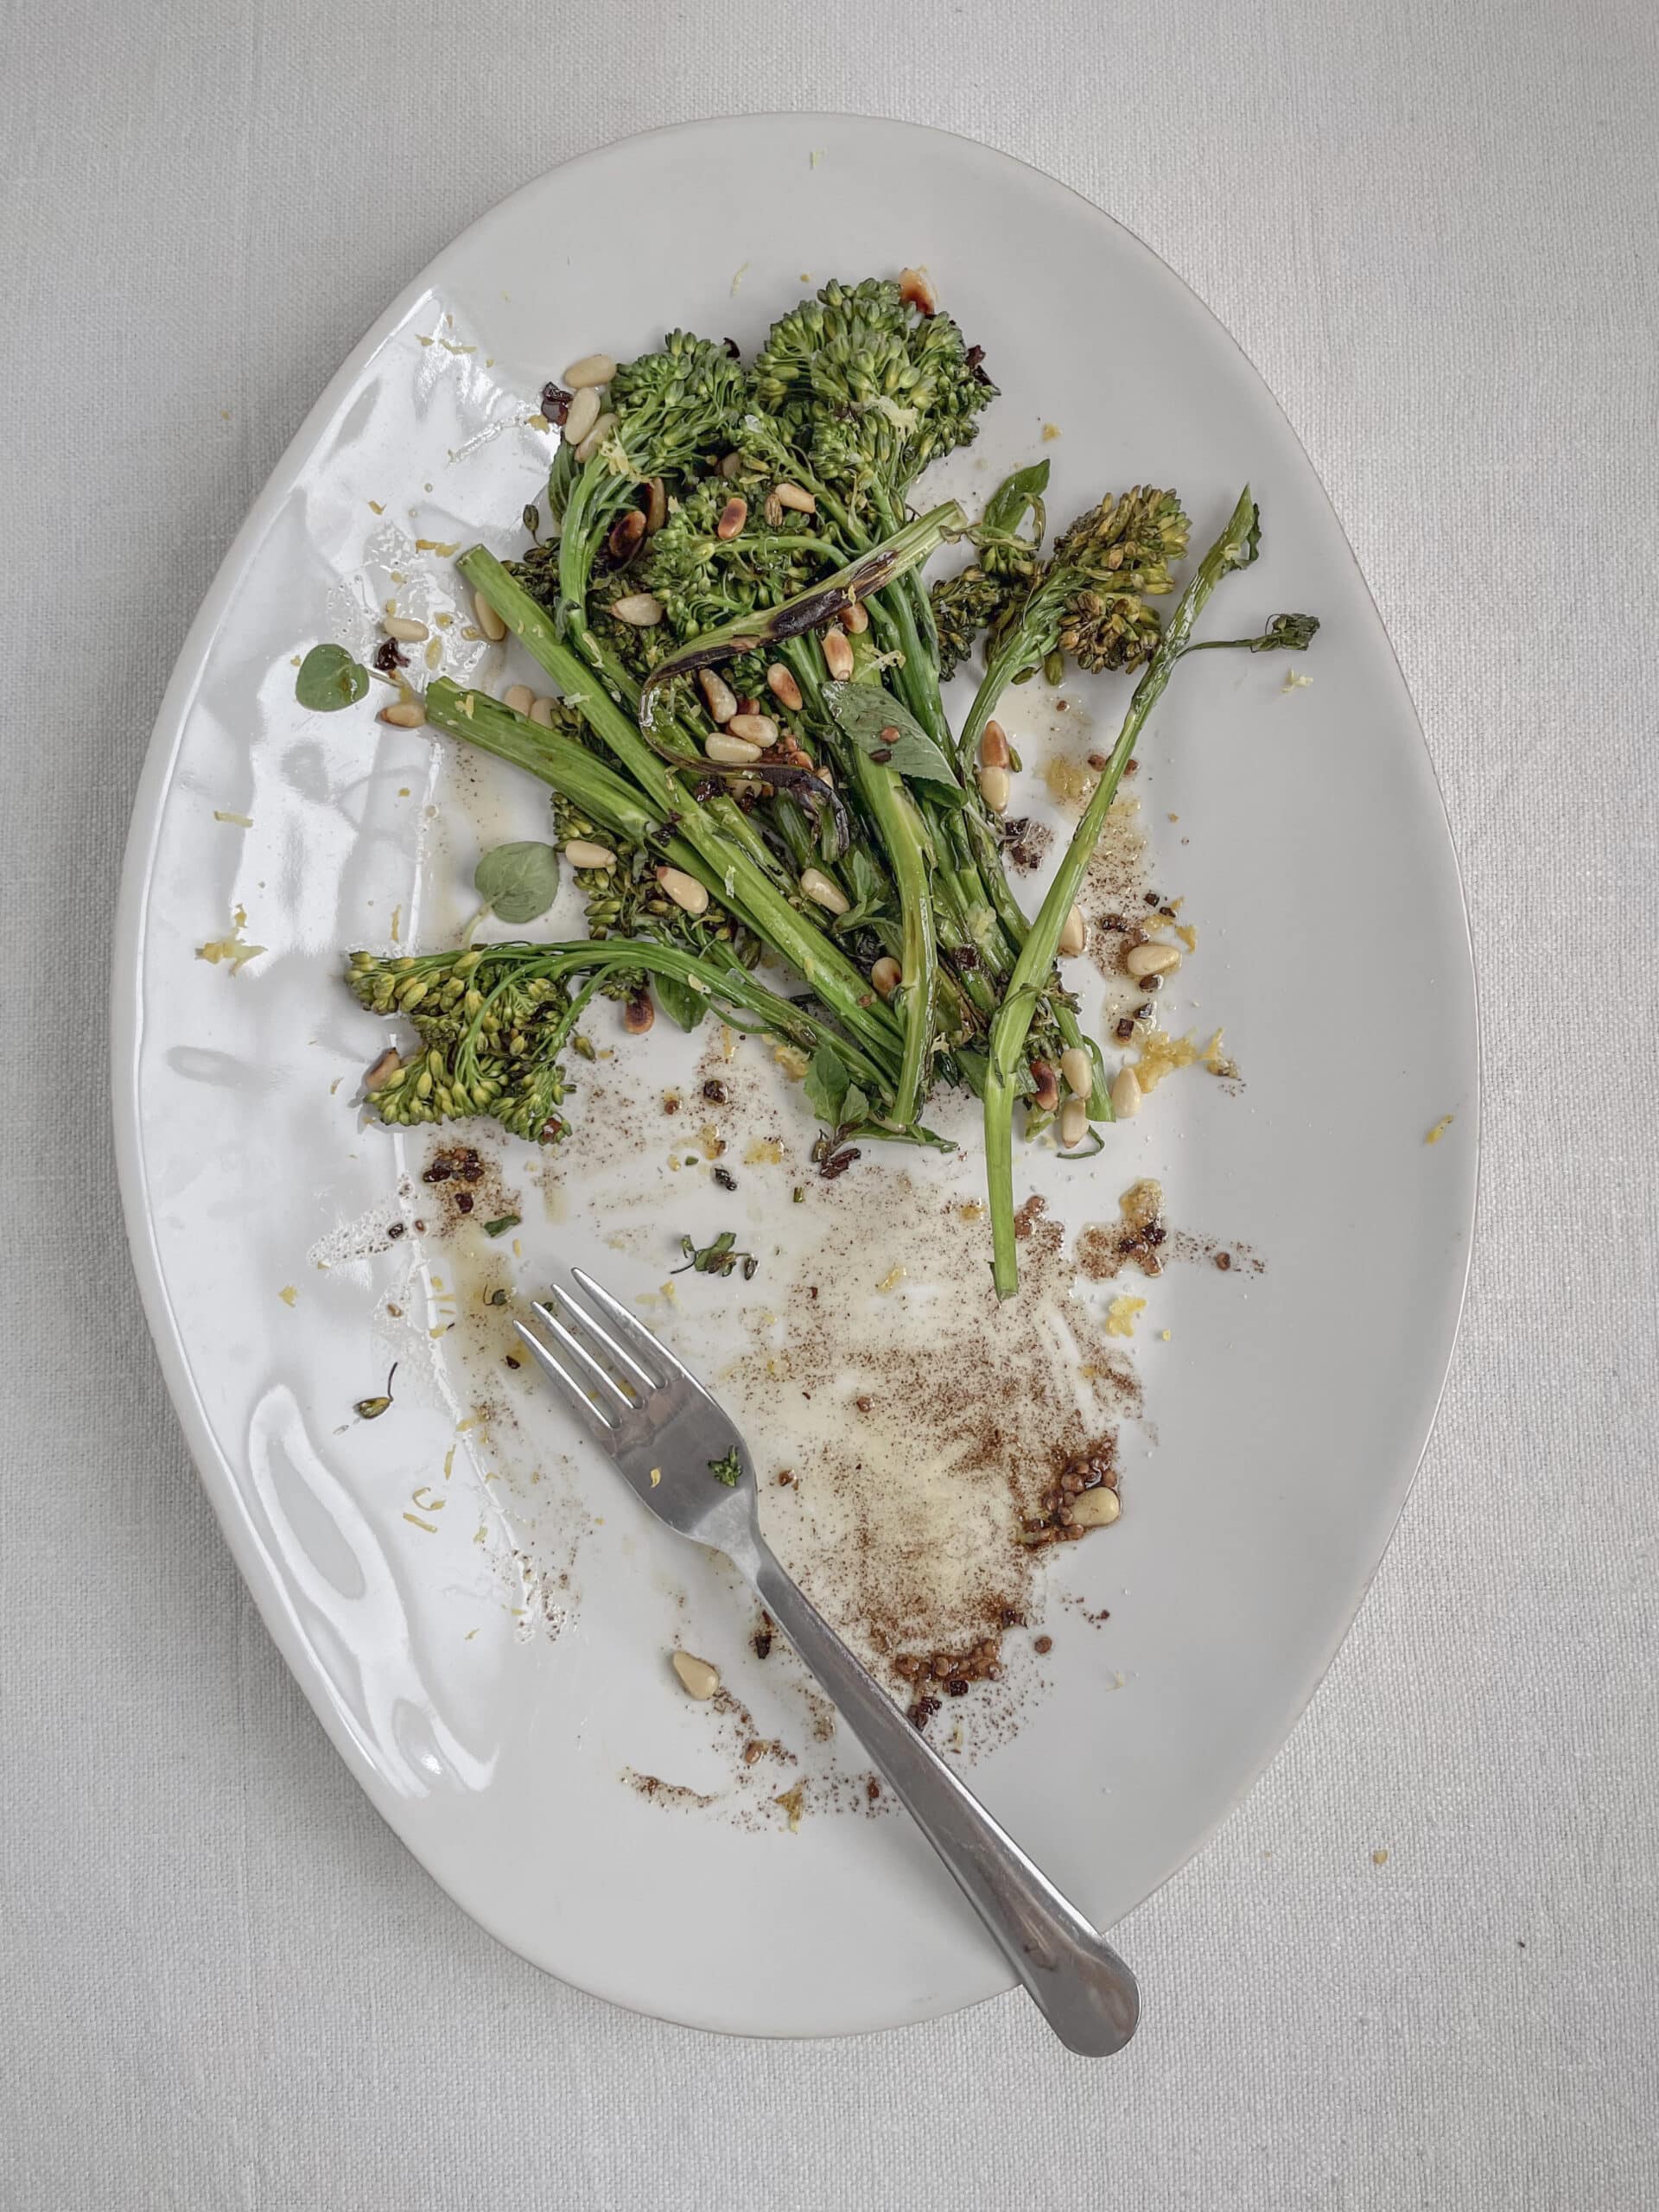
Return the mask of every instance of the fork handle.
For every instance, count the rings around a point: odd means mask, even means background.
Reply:
[[[765,1546],[759,1546],[759,1560],[743,1562],[764,1605],[857,1736],[880,1773],[918,1825],[1060,2041],[1080,2056],[1109,2056],[1128,2044],[1138,2022],[1139,1998],[1135,1976],[1114,1949],[1052,1885],[894,1705]]]

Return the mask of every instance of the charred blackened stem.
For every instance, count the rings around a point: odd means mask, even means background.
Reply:
[[[660,662],[648,677],[640,695],[641,721],[649,727],[658,711],[661,688],[675,676],[720,664],[744,652],[771,646],[830,624],[849,607],[925,562],[941,543],[966,530],[967,518],[958,502],[943,504],[856,558],[823,582],[767,610],[758,609],[695,639]]]

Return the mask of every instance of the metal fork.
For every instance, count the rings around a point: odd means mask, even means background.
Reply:
[[[514,1326],[536,1363],[612,1459],[639,1499],[671,1529],[721,1552],[736,1566],[849,1725],[890,1788],[912,1815],[1062,2044],[1082,2056],[1109,2056],[1128,2042],[1138,2021],[1138,1986],[1124,1961],[1020,1848],[907,1719],[791,1579],[760,1536],[750,1455],[734,1425],[691,1372],[626,1308],[579,1268],[571,1271],[577,1290],[533,1304],[545,1335],[515,1319]]]

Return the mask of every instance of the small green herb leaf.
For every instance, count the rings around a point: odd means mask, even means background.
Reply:
[[[358,702],[367,693],[372,681],[369,671],[338,644],[319,644],[306,654],[296,677],[296,696],[300,704],[312,711],[327,712],[338,710]]]
[[[818,1046],[803,1079],[805,1096],[817,1118],[833,1129],[841,1126],[842,1105],[849,1093],[851,1076],[832,1046],[826,1042]]]
[[[658,1001],[665,1014],[684,1032],[692,1033],[700,1026],[708,1010],[708,999],[680,977],[664,973],[652,976],[652,986]]]
[[[511,1213],[484,1223],[485,1234],[494,1239],[521,1224],[522,1217],[515,1213]]]
[[[721,1458],[709,1462],[709,1470],[715,1479],[728,1487],[735,1487],[741,1483],[742,1470],[737,1449],[734,1447]]]
[[[560,877],[559,855],[554,847],[534,841],[518,841],[499,846],[482,856],[474,873],[474,888],[500,920],[512,925],[528,923],[545,912],[556,897]]]
[[[966,798],[945,755],[895,696],[876,684],[855,682],[825,685],[823,696],[838,728],[861,752],[872,755],[886,753],[887,764],[906,779],[926,783],[950,804],[963,806]]]

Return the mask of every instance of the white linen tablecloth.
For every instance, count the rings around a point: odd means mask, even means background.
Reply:
[[[1649,0],[1166,0],[1161,7],[969,0],[355,6],[10,0],[0,17],[5,423],[0,450],[8,671],[0,690],[6,1063],[4,1522],[0,1535],[0,1818],[9,1897],[0,1928],[0,2202],[9,2212],[558,2207],[607,2212],[1003,2212],[1003,2208],[1650,2208],[1659,2202],[1659,1651],[1655,1580],[1656,555],[1659,553],[1659,19]],[[440,245],[507,189],[564,156],[662,120],[779,105],[888,112],[976,135],[1043,166],[1129,223],[1193,284],[1263,369],[1321,470],[1378,599],[1424,718],[1467,874],[1484,994],[1488,1151],[1474,1285],[1444,1414],[1402,1529],[1343,1656],[1286,1752],[1214,1844],[1122,1931],[1152,2000],[1132,2052],[1095,2069],[1058,2053],[1020,1999],[889,2038],[791,2047],[714,2040],[635,2019],[560,1986],[499,1948],[442,1897],[370,1813],[272,1652],[201,1498],[160,1385],[124,1259],[105,1120],[107,918],[147,733],[188,619],[277,452],[359,330]]]

